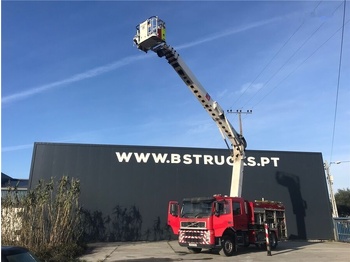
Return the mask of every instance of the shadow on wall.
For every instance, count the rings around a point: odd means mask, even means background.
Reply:
[[[279,184],[287,188],[289,193],[292,205],[293,211],[293,215],[294,213],[296,217],[297,229],[297,235],[290,235],[288,239],[307,239],[305,220],[307,205],[306,201],[303,200],[300,188],[300,182],[299,177],[293,174],[282,172],[276,172],[276,179]]]
[[[142,216],[138,208],[134,205],[127,208],[116,205],[111,214],[104,216],[101,211],[96,211],[82,210],[82,237],[85,242],[104,242],[127,241],[144,241],[171,240],[171,231],[167,224],[162,224],[161,220],[159,216],[155,218],[152,226],[143,232],[142,229]]]

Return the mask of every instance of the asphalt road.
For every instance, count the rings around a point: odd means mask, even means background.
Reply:
[[[126,242],[98,243],[90,244],[87,253],[83,256],[79,258],[83,261],[90,262],[132,261],[136,262],[189,261],[224,261],[247,262],[267,261],[308,262],[312,261],[323,262],[336,261],[343,262],[350,261],[350,243],[332,242],[327,241],[323,242],[306,242],[288,241],[279,243],[277,249],[272,251],[272,256],[268,256],[266,250],[262,250],[252,246],[245,248],[239,248],[237,255],[230,257],[222,256],[216,253],[212,253],[205,250],[197,254],[192,254],[185,248],[178,245],[177,241],[161,241],[157,242],[138,242],[130,243]]]

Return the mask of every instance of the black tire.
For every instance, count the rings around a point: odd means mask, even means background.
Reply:
[[[269,236],[269,240],[271,249],[276,249],[278,245],[278,242],[277,237],[275,232],[271,232]]]
[[[219,255],[232,256],[237,252],[237,246],[235,241],[235,237],[233,236],[223,236],[221,244],[222,248],[219,253],[221,254]]]
[[[200,248],[188,247],[189,252],[192,253],[200,253],[202,249],[203,248]]]

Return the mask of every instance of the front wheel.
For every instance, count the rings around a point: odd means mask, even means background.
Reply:
[[[235,240],[233,236],[223,236],[221,244],[222,248],[219,253],[222,255],[228,256],[232,256],[236,253],[237,249],[237,246]]]

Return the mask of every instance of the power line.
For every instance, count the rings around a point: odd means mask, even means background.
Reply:
[[[332,160],[332,156],[333,152],[334,144],[335,133],[336,125],[337,112],[338,104],[339,90],[341,73],[342,57],[343,50],[344,34],[345,23],[346,7],[346,0],[344,0],[343,17],[342,32],[341,36],[340,53],[338,70],[338,74],[337,85],[336,94],[335,105],[334,116],[333,125],[332,138],[331,149],[330,160]]]
[[[299,51],[315,34],[319,31],[326,22],[327,21],[324,21],[306,40],[298,47],[296,51],[293,52],[293,53],[277,71],[278,72],[275,72],[253,96],[243,105],[243,107],[247,105],[265,86],[284,68],[289,62]],[[334,14],[342,4],[341,4],[333,11],[333,15]],[[289,73],[288,77],[290,75]],[[270,91],[269,93],[271,93]],[[266,97],[265,95],[264,97]]]
[[[305,22],[305,19],[303,22],[285,42],[275,54],[264,67],[260,72],[254,79],[251,83],[250,81],[249,87],[248,85],[241,94],[235,101],[233,104],[234,104],[240,100],[240,99],[255,82],[261,75],[271,63],[277,56],[287,44],[296,33],[298,32]],[[231,107],[232,109],[232,106]]]
[[[249,85],[249,86],[246,87],[239,97],[235,100],[234,104],[240,100],[240,99],[262,74],[277,56],[282,50],[290,41],[293,37],[301,28],[305,23],[307,21],[304,19],[303,21],[293,33],[284,43],[271,59],[269,61],[260,72]],[[322,2],[323,1],[320,1],[313,10],[313,14],[319,6]],[[254,97],[256,93],[252,96]],[[266,85],[265,83],[263,87]],[[257,92],[259,92],[260,88]],[[249,102],[251,99],[247,101]],[[230,107],[232,108],[233,105]],[[276,73],[275,74],[276,76]]]
[[[264,96],[253,106],[251,107],[253,108],[256,106],[269,95],[283,82],[298,69],[311,57],[324,45],[339,32],[342,28],[341,26],[333,35],[332,35],[324,42],[313,52],[305,59],[293,70],[284,78],[273,88]],[[349,20],[344,23],[347,24],[350,20]]]

